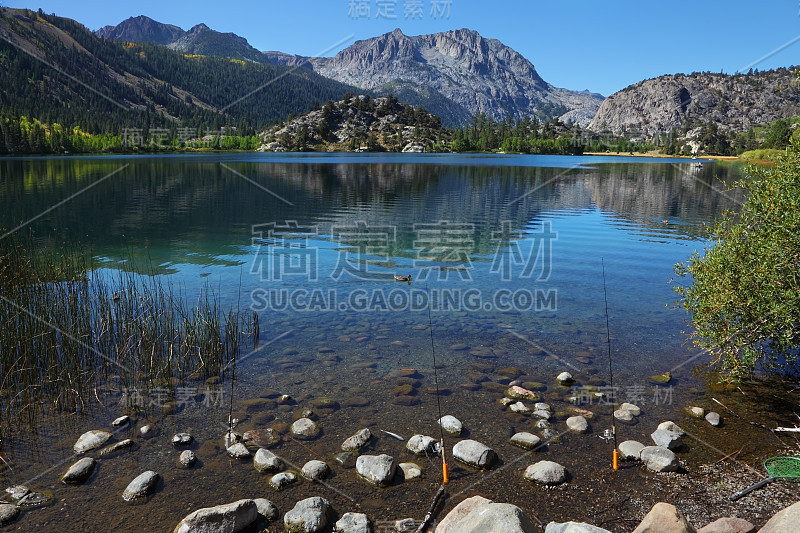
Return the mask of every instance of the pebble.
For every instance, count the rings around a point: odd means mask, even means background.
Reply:
[[[324,461],[316,460],[311,460],[304,465],[301,470],[304,476],[312,481],[319,481],[324,479],[329,475],[331,471],[328,465]]]
[[[153,493],[160,477],[156,472],[150,471],[145,471],[131,481],[123,492],[122,497],[124,501],[130,501],[148,496]]]
[[[566,421],[566,424],[570,431],[578,433],[584,433],[588,432],[589,428],[587,420],[582,416],[578,415],[578,416],[569,417]]]
[[[193,436],[187,433],[178,433],[173,436],[172,440],[172,444],[177,447],[180,446],[186,446],[190,445],[193,441]]]
[[[443,430],[449,434],[457,436],[461,433],[463,427],[461,422],[458,419],[451,415],[446,415],[438,420],[439,425],[443,428]]]
[[[541,439],[536,435],[526,432],[520,432],[513,435],[510,439],[510,443],[521,448],[529,450],[537,449],[541,444]]]
[[[632,440],[628,440],[619,444],[618,449],[623,460],[634,461],[639,461],[641,452],[645,446],[640,442]]]
[[[497,454],[489,447],[475,440],[468,439],[460,441],[453,446],[452,453],[454,458],[464,463],[477,468],[486,469],[490,468],[498,459]]]
[[[721,426],[722,420],[718,413],[712,411],[706,414],[705,419],[708,423],[715,427]]]
[[[703,408],[695,406],[693,406],[688,409],[688,413],[695,418],[701,419],[705,417],[705,412]]]
[[[196,462],[196,455],[193,451],[189,450],[185,450],[179,455],[178,463],[181,467],[186,468],[191,468]]]
[[[101,446],[107,442],[112,437],[111,433],[100,430],[91,430],[81,435],[73,447],[75,453],[81,454]]]
[[[404,479],[408,481],[418,478],[422,476],[422,471],[420,467],[415,463],[400,463],[398,466],[401,471],[402,471]]]
[[[563,386],[568,386],[574,383],[575,381],[572,375],[568,372],[562,372],[556,377],[556,381]]]
[[[291,425],[291,432],[294,437],[303,440],[309,440],[317,437],[320,432],[319,426],[312,420],[308,418],[300,418]]]
[[[282,460],[265,448],[259,448],[255,453],[253,462],[255,470],[262,473],[265,472],[277,472],[284,468],[284,464]]]
[[[529,466],[526,469],[523,476],[526,480],[535,482],[550,486],[562,484],[567,480],[568,472],[565,467],[553,461],[543,460]]]
[[[139,431],[141,436],[145,437],[150,436],[153,432],[153,427],[149,425],[145,425],[141,427]]]
[[[276,490],[281,490],[291,484],[297,482],[297,476],[290,472],[282,472],[271,477],[269,482],[270,486]]]
[[[539,394],[533,391],[529,390],[517,385],[515,385],[508,388],[505,392],[506,396],[518,400],[522,400],[539,401]]]
[[[516,401],[507,397],[504,397],[499,400],[498,401],[502,407],[507,407],[512,404]]]
[[[62,475],[61,480],[63,483],[76,485],[84,483],[91,475],[96,464],[96,460],[90,457],[85,457],[75,463]]]

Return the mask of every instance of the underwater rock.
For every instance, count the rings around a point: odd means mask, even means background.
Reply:
[[[629,410],[625,409],[616,409],[613,414],[614,418],[619,421],[629,423],[634,421],[634,416]]]
[[[91,475],[96,464],[96,460],[90,457],[85,457],[73,464],[62,476],[61,481],[66,484],[73,484],[75,485],[84,483]]]
[[[126,448],[133,447],[134,443],[131,439],[125,439],[125,440],[115,443],[100,450],[99,455],[104,456],[109,455]]]
[[[463,427],[461,422],[458,419],[451,415],[446,415],[438,420],[439,425],[443,428],[443,430],[449,434],[457,436],[461,433]]]
[[[475,440],[468,439],[460,441],[454,445],[452,451],[453,457],[460,461],[476,468],[487,469],[491,467],[498,459],[497,454],[489,447]]]
[[[413,453],[419,455],[433,453],[437,441],[433,437],[422,435],[414,435],[407,441],[406,448]]]
[[[20,508],[15,505],[3,503],[0,503],[0,527],[10,523],[16,519],[20,512]]]
[[[708,423],[715,427],[721,426],[722,420],[718,413],[712,411],[706,414],[705,419]]]
[[[156,472],[150,471],[145,471],[131,481],[123,492],[122,497],[124,501],[130,501],[148,496],[154,491],[160,477]]]
[[[527,432],[520,432],[513,435],[510,439],[510,443],[523,449],[532,450],[540,446],[542,442],[538,436]]]
[[[342,451],[353,451],[357,450],[366,444],[371,439],[372,435],[368,428],[364,428],[345,440],[341,446]]]
[[[308,440],[316,438],[320,432],[319,426],[312,420],[308,418],[300,418],[291,425],[291,432],[294,437],[303,440]]]
[[[194,452],[190,450],[184,450],[180,455],[178,461],[179,466],[183,468],[191,468],[196,462],[196,456]]]
[[[251,455],[250,451],[247,448],[243,443],[236,443],[226,449],[229,456],[235,459],[240,460],[248,459]]]
[[[114,427],[120,427],[131,423],[131,418],[127,415],[123,415],[112,421],[111,425]]]
[[[297,476],[291,472],[283,472],[272,476],[269,482],[270,486],[276,490],[281,490],[291,484],[297,482]]]
[[[259,448],[255,454],[253,463],[255,470],[262,473],[265,472],[276,472],[284,468],[284,464],[283,461],[268,450],[264,448]]]
[[[112,437],[111,433],[101,430],[91,430],[81,435],[73,446],[74,453],[82,454],[88,451],[99,447],[106,443]]]
[[[281,440],[280,434],[272,428],[266,428],[264,429],[257,429],[246,431],[243,435],[243,440],[246,445],[252,445],[261,448],[266,448],[278,444]]]
[[[524,473],[524,478],[529,481],[532,481],[546,485],[556,485],[564,483],[567,479],[568,473],[565,467],[553,461],[543,460],[527,467]]]
[[[589,428],[587,420],[582,416],[578,415],[578,416],[569,417],[566,421],[566,425],[568,426],[569,430],[578,433],[584,433],[588,432]]]
[[[575,381],[573,376],[568,372],[562,372],[556,377],[556,381],[563,386],[567,386],[572,385]]]
[[[415,463],[401,463],[397,466],[402,472],[405,480],[408,481],[418,478],[422,476],[422,471],[420,467]]]
[[[303,476],[312,481],[319,481],[325,479],[331,472],[330,468],[324,461],[316,460],[310,460],[301,469]]]
[[[379,455],[360,455],[356,461],[356,470],[359,475],[370,483],[381,486],[390,484],[396,472],[396,465],[393,457],[385,454]]]
[[[641,414],[641,410],[637,405],[630,403],[625,402],[620,405],[619,409],[624,409],[628,411],[634,416],[638,416]]]
[[[182,433],[178,433],[173,436],[172,441],[173,446],[179,447],[183,446],[187,446],[191,444],[194,440],[193,436],[187,433],[183,432]]]

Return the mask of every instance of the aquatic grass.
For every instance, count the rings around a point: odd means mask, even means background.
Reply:
[[[187,294],[160,276],[137,274],[132,269],[112,272],[91,268],[91,257],[80,249],[60,247],[29,237],[22,239],[11,237],[0,241],[0,416],[0,426],[28,417],[32,423],[38,409],[45,406],[72,411],[83,411],[89,408],[98,387],[116,385],[121,388],[171,387],[182,381],[220,375],[241,349],[243,341],[259,335],[257,318],[248,313],[219,310],[218,296],[206,285],[191,303]]]

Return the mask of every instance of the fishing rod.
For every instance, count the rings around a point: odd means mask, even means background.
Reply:
[[[610,331],[606,282],[603,256],[601,262],[603,283],[605,307],[605,312],[607,331],[607,344],[610,386],[611,394],[612,416],[611,420],[612,428],[612,435],[614,447],[612,458],[612,467],[614,471],[618,470],[619,456],[617,445],[617,437],[614,413],[615,409],[612,359],[610,335]]]
[[[443,479],[442,484],[437,491],[425,517],[415,533],[421,533],[426,529],[433,516],[433,513],[437,504],[445,490],[445,485],[449,482],[448,473],[448,465],[446,460],[444,440],[444,431],[441,423],[442,415],[439,386],[433,332],[430,295],[426,278],[425,288],[428,299],[428,308],[429,330],[436,394],[437,406],[439,418],[440,434],[440,450],[442,458],[442,469]]]

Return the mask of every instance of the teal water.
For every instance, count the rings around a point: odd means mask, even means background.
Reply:
[[[135,451],[101,467],[92,484],[67,493],[53,480],[56,501],[109,509],[118,506],[116,494],[146,464],[167,472],[163,490],[147,503],[147,518],[136,508],[115,514],[115,530],[137,530],[130,521],[135,514],[146,524],[174,523],[195,507],[227,502],[257,490],[269,492],[264,479],[225,460],[218,447],[232,392],[242,430],[274,423],[290,423],[294,411],[324,397],[336,400],[337,408],[319,414],[323,436],[308,444],[285,439],[277,450],[300,464],[316,455],[331,463],[341,441],[362,426],[382,427],[409,437],[414,433],[437,434],[431,344],[436,352],[444,410],[461,418],[473,438],[494,443],[502,458],[513,458],[504,440],[531,422],[500,410],[496,403],[510,377],[545,384],[544,399],[563,414],[571,391],[554,386],[554,376],[565,370],[574,373],[579,385],[609,386],[601,259],[605,266],[616,392],[620,400],[636,400],[653,420],[679,408],[702,388],[690,371],[704,361],[686,346],[684,314],[674,308],[675,295],[670,287],[674,264],[704,246],[704,228],[725,210],[737,208],[742,196],[724,186],[739,177],[739,167],[708,162],[698,171],[686,160],[636,158],[481,155],[328,155],[216,154],[183,156],[18,158],[0,160],[0,227],[90,250],[99,268],[110,272],[146,262],[192,297],[205,289],[215,291],[223,306],[256,311],[260,316],[262,348],[239,361],[235,389],[216,389],[215,401],[191,399],[178,414],[162,415],[149,390],[139,417],[160,427],[158,437],[140,442]],[[3,446],[15,472],[0,470],[5,485],[42,473],[43,447],[66,460],[77,435],[116,417],[124,408],[118,394],[81,417],[58,416],[32,431],[13,432]],[[354,499],[331,495],[343,514],[354,500],[378,520],[425,514],[428,495],[416,497],[413,486],[401,483],[377,496],[342,466],[330,483]],[[174,450],[163,442],[172,432],[189,428],[196,434],[204,466],[192,472],[174,471]],[[58,518],[58,505],[28,511],[19,524],[76,522],[97,531],[87,518]],[[502,497],[520,477],[504,470],[481,489]],[[286,512],[300,495],[316,489],[307,482],[288,492],[266,494]],[[591,453],[604,443],[599,439],[573,441],[553,451]],[[282,407],[269,398],[253,403],[267,389],[291,395],[297,403]],[[402,369],[417,369],[411,394],[399,394]],[[674,384],[659,390],[646,377],[671,370]],[[370,446],[402,455],[402,446],[383,436]],[[468,486],[479,474],[456,466],[454,478]],[[220,476],[237,475],[237,484],[221,486]],[[172,489],[182,483],[192,483],[192,494]],[[208,386],[194,383],[183,386],[196,394]],[[431,462],[426,481],[435,482],[435,468]],[[395,282],[394,275],[411,275],[411,282]]]

